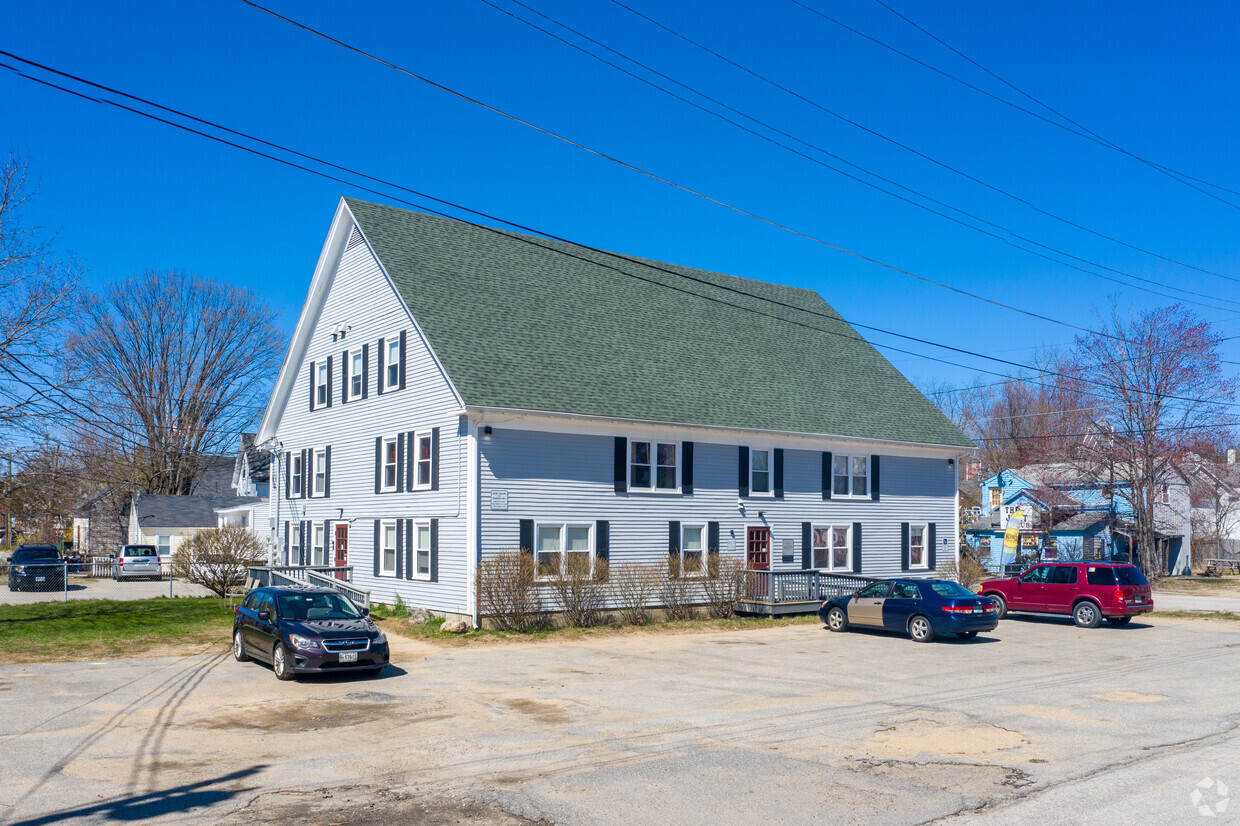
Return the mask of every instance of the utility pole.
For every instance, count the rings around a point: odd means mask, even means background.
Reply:
[[[5,521],[4,525],[5,529],[4,533],[6,546],[12,548],[11,517],[11,501],[12,479],[12,454],[7,454],[8,467],[5,491]]]

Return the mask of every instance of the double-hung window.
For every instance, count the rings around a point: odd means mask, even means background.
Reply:
[[[706,526],[699,524],[682,524],[681,551],[681,570],[684,575],[688,576],[703,575],[706,571],[705,547],[706,539]]]
[[[1001,506],[1002,493],[1002,489],[998,487],[990,488],[990,509],[995,510]]]
[[[909,568],[928,568],[928,558],[926,545],[928,534],[927,524],[909,524]]]
[[[296,564],[294,560],[299,558],[302,546],[301,529],[300,523],[293,523],[290,527],[289,548],[290,558],[286,560],[286,564]]]
[[[678,489],[678,443],[630,440],[630,489],[645,490],[662,490],[673,491]]]
[[[321,524],[315,524],[313,528],[312,564],[318,566],[324,566],[326,528]]]
[[[157,556],[162,559],[171,555],[171,535],[157,535]]]
[[[432,486],[433,440],[431,430],[415,434],[414,441],[414,448],[413,489],[428,489]]]
[[[324,496],[326,492],[327,478],[327,455],[325,450],[316,449],[312,452],[313,460],[313,485],[311,490],[312,496],[319,497]]]
[[[869,465],[868,456],[857,456],[835,455],[833,459],[833,485],[832,490],[834,496],[854,496],[861,497],[869,495]]]
[[[414,576],[420,579],[430,579],[431,551],[431,527],[428,521],[414,524],[415,541],[414,556]]]
[[[329,383],[329,371],[327,361],[315,362],[314,376],[315,374],[315,408],[327,407],[330,390]]]
[[[384,438],[382,445],[382,491],[393,491],[397,489],[398,473],[398,440],[396,436]]]
[[[397,567],[397,545],[398,525],[396,521],[386,521],[381,523],[382,540],[380,562],[380,576],[395,576]]]
[[[362,398],[364,387],[364,368],[363,353],[361,349],[350,351],[348,365],[348,392],[350,400]]]
[[[384,375],[382,379],[385,391],[398,389],[401,371],[401,357],[400,336],[386,338],[385,343]]]
[[[771,459],[772,451],[767,449],[750,449],[750,495],[768,495],[772,494],[771,479]]]
[[[813,567],[822,570],[851,570],[851,525],[839,525],[837,526],[814,526],[813,531]]]
[[[296,498],[301,496],[303,484],[303,475],[302,458],[300,454],[291,456],[290,481],[290,497]]]
[[[548,578],[563,574],[591,575],[592,567],[592,540],[593,526],[588,524],[541,524],[536,527],[536,560],[538,577]]]

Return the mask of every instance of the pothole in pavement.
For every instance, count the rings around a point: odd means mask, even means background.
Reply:
[[[872,760],[861,759],[852,761],[855,769],[870,775],[932,789],[961,794],[973,798],[990,798],[1031,785],[1036,781],[1027,773],[1014,767],[962,762],[940,761],[919,762],[902,760]]]
[[[971,720],[959,720],[947,724],[931,719],[918,718],[889,726],[878,731],[868,738],[856,741],[850,744],[856,750],[875,757],[898,760],[932,759],[936,757],[974,757],[1016,752],[1030,744],[1020,733],[988,723]]]
[[[356,692],[336,698],[316,698],[281,701],[213,710],[192,723],[193,727],[206,730],[253,731],[267,733],[293,733],[363,725],[374,722],[389,726],[445,719],[454,715],[442,713],[443,703],[415,706],[382,692]]]
[[[404,792],[381,788],[340,787],[302,792],[285,791],[262,794],[241,809],[216,822],[229,824],[252,823],[272,824],[305,823],[362,826],[397,823],[431,823],[444,826],[517,826],[538,823],[468,797]]]

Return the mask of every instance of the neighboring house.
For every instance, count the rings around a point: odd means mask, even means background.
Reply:
[[[201,530],[220,527],[226,524],[239,524],[249,528],[255,525],[256,511],[259,521],[266,516],[267,500],[257,497],[190,495],[164,495],[134,494],[130,510],[127,543],[132,544],[147,544],[156,546],[161,557],[170,556],[188,538]]]
[[[279,439],[283,451],[272,474],[271,514],[279,556],[295,564],[346,563],[377,602],[395,601],[477,620],[475,577],[482,556],[519,549],[532,555],[543,578],[571,555],[615,566],[645,561],[688,576],[711,554],[729,555],[757,569],[932,575],[937,560],[957,557],[957,458],[972,443],[887,361],[811,291],[641,260],[345,198],[338,207],[257,439]]]
[[[1075,464],[1063,462],[1032,465],[1000,471],[981,483],[982,519],[966,528],[966,541],[981,557],[997,567],[1014,561],[1012,553],[1002,557],[1006,516],[1019,508],[1025,518],[1020,527],[1020,546],[1022,558],[1050,557],[1103,559],[1133,553],[1134,531],[1132,506],[1122,495],[1130,486],[1126,481],[1101,481],[1105,474],[1085,472]],[[1164,472],[1164,482],[1158,486],[1154,512],[1155,526],[1165,574],[1181,574],[1189,572],[1193,529],[1190,517],[1188,478],[1173,465]]]
[[[1240,553],[1240,465],[1237,461],[1237,452],[1234,448],[1227,451],[1225,463],[1212,462],[1194,454],[1189,454],[1182,466],[1191,479],[1192,519],[1200,550],[1196,552],[1198,559],[1213,557],[1234,557]]]
[[[255,441],[255,433],[242,433],[241,442],[234,464],[231,486],[238,496],[256,496],[266,498],[269,494],[270,454],[257,447]]]

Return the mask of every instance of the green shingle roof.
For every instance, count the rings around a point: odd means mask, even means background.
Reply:
[[[558,412],[651,421],[808,433],[966,447],[972,443],[883,357],[811,291],[628,257],[618,257],[563,243],[346,198],[358,224],[467,405]]]

